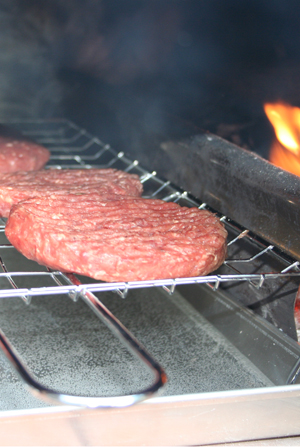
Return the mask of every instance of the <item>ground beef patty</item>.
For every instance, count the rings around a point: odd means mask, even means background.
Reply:
[[[22,170],[23,171],[39,170],[47,163],[50,157],[50,152],[44,147],[32,142],[25,140],[14,139],[10,137],[0,137],[0,173],[10,173]]]
[[[114,169],[64,169],[62,170],[53,169],[27,172],[20,171],[16,173],[0,175],[0,215],[3,217],[8,217],[11,206],[23,200],[37,196],[43,196],[49,194],[88,193],[96,193],[105,196],[110,194],[140,196],[142,193],[143,188],[138,176],[134,174],[130,174],[120,170]]]
[[[11,243],[28,258],[56,270],[81,274],[105,281],[125,281],[144,280],[205,275],[219,267],[225,259],[227,233],[222,224],[216,216],[208,211],[185,207],[155,199],[127,198],[106,201],[95,195],[77,195],[71,194],[67,196],[51,196],[26,200],[12,207],[5,232]]]

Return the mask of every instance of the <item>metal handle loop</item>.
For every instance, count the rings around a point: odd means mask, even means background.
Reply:
[[[28,386],[33,395],[47,402],[54,403],[61,403],[67,405],[80,406],[90,408],[116,408],[126,407],[150,398],[161,389],[163,385],[167,382],[167,378],[163,369],[152,357],[139,342],[105,306],[95,295],[88,291],[83,292],[79,295],[95,313],[125,345],[128,349],[140,359],[154,374],[154,382],[151,386],[132,394],[119,396],[103,397],[92,397],[68,394],[44,386],[36,380],[21,359],[19,355],[4,334],[0,328],[0,346],[6,357],[23,380]],[[80,283],[74,275],[68,275],[69,279],[73,282]]]

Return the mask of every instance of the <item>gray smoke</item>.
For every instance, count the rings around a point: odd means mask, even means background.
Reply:
[[[259,119],[263,116],[262,103],[267,100],[284,99],[300,106],[300,90],[298,86],[300,60],[299,49],[300,1],[294,0],[52,0],[0,0],[0,120],[22,117],[35,118],[67,116],[111,143],[138,146],[147,135],[168,133],[168,115],[173,114],[200,126],[212,129],[221,123]]]

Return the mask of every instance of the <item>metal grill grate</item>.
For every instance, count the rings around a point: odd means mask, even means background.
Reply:
[[[275,247],[267,243],[223,215],[219,215],[228,232],[228,258],[218,271],[214,274],[202,277],[111,283],[104,283],[86,278],[51,270],[25,258],[8,242],[5,236],[5,220],[0,220],[0,263],[3,271],[0,275],[0,298],[20,297],[29,305],[32,296],[61,295],[65,294],[75,301],[80,297],[123,343],[129,351],[135,354],[151,371],[154,376],[154,383],[135,393],[128,395],[105,397],[92,397],[77,395],[72,395],[45,387],[36,380],[12,345],[0,329],[0,347],[14,367],[33,392],[43,399],[68,404],[95,408],[102,407],[123,407],[139,402],[152,396],[165,384],[167,379],[164,370],[136,339],[93,293],[112,291],[124,298],[129,289],[161,287],[172,295],[177,285],[205,283],[215,290],[224,283],[244,282],[252,287],[261,288],[264,282],[286,278],[300,277],[299,262],[287,257]],[[92,167],[112,167],[139,175],[144,187],[144,196],[175,202],[184,206],[194,206],[216,212],[210,208],[208,204],[201,203],[187,192],[158,177],[155,172],[150,172],[142,168],[137,161],[132,161],[122,152],[118,152],[67,120],[54,120],[48,121],[38,120],[36,121],[11,121],[7,124],[50,149],[52,155],[48,164],[48,169],[79,168],[88,169]]]
[[[69,276],[57,271],[51,271],[32,262],[23,263],[24,267],[23,271],[16,271],[10,260],[12,256],[10,252],[15,250],[4,237],[5,220],[0,220],[0,229],[3,242],[0,246],[0,262],[3,271],[0,275],[0,298],[20,296],[29,303],[32,296],[41,295],[68,294],[73,298],[86,291],[93,292],[115,291],[124,298],[129,289],[156,287],[162,287],[170,293],[174,292],[177,285],[200,283],[206,283],[216,290],[222,282],[246,281],[258,288],[267,280],[275,280],[279,277],[300,277],[299,262],[287,257],[275,247],[260,239],[225,216],[219,215],[229,233],[228,252],[228,258],[216,274],[198,277],[111,283],[89,281],[79,285],[70,280]],[[48,169],[77,168],[88,169],[92,167],[106,168],[111,167],[138,174],[144,187],[144,197],[158,198],[167,201],[173,201],[185,206],[195,206],[213,211],[207,204],[200,202],[185,191],[158,177],[156,172],[150,172],[141,167],[137,161],[128,159],[122,151],[118,153],[109,146],[68,120],[11,121],[6,123],[49,149],[52,155],[48,164]]]

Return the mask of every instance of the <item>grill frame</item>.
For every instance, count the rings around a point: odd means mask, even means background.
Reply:
[[[299,405],[300,384],[257,389],[228,391],[179,396],[156,397],[140,407],[138,430],[136,423],[137,411],[129,409],[124,413],[112,409],[108,414],[105,410],[97,410],[97,414],[76,408],[64,411],[61,407],[17,413],[5,412],[0,416],[0,424],[4,431],[8,421],[11,430],[17,423],[19,433],[22,426],[21,433],[32,437],[32,427],[46,426],[53,423],[53,412],[66,425],[71,420],[80,421],[90,443],[99,443],[99,427],[101,427],[101,440],[108,440],[116,445],[120,442],[117,432],[110,421],[116,420],[123,429],[132,433],[131,440],[132,444],[152,444],[193,445],[204,443],[210,443],[299,434],[299,429],[295,419]],[[252,289],[262,289],[264,285],[282,278],[299,278],[298,265],[297,260],[275,247],[244,227],[237,224],[222,214],[218,214],[235,235],[229,240],[245,241],[259,249],[255,256],[250,255],[251,262],[270,256],[274,262],[279,260],[284,266],[280,271],[255,274],[240,273],[226,276],[227,280],[223,281],[223,274],[213,275],[198,280],[204,282],[212,289],[220,288],[225,282],[244,283]],[[71,284],[62,286],[58,284],[48,289],[49,293],[66,293],[76,300],[80,294],[90,293],[94,287],[101,292],[101,287],[109,287],[106,285],[89,283],[80,285]],[[18,297],[24,292],[23,298],[29,303],[31,295],[43,293],[42,288],[17,288],[6,292]],[[88,168],[93,160],[88,158],[88,164],[83,165],[79,147],[75,157],[71,158],[67,150],[64,154],[64,160],[68,162],[77,162],[72,166]],[[171,280],[167,283],[150,283],[147,287],[161,287],[171,294],[179,284]],[[197,201],[193,196],[179,188],[179,193],[174,199]],[[115,290],[123,299],[126,295],[127,283],[121,283]],[[90,417],[102,422],[97,426],[97,435],[91,431]],[[160,192],[165,188],[173,188],[173,184],[160,179]],[[54,281],[62,277],[60,273],[46,272],[47,276],[54,275]],[[142,169],[137,162],[131,162],[131,170]],[[121,152],[115,159],[117,163],[124,160],[125,155]],[[139,282],[136,284],[129,284],[131,288],[146,287]],[[55,155],[51,161],[53,168],[58,167]],[[152,429],[161,425],[163,420],[164,429],[157,431]],[[49,134],[43,144],[51,144]],[[54,123],[70,123],[64,120],[55,120]],[[36,122],[27,122],[27,125],[36,126]],[[229,245],[229,251],[234,247],[235,242]],[[32,132],[30,136],[41,142]],[[274,331],[267,324],[264,329]],[[270,411],[274,416],[270,424]],[[7,124],[18,126],[16,121]],[[212,209],[205,203],[199,205]],[[242,261],[242,267],[250,263]],[[299,367],[294,374],[299,376]],[[40,125],[44,126],[44,121],[39,120]],[[90,135],[82,131],[77,139],[83,134]],[[216,318],[213,311],[210,318]],[[111,148],[106,146],[104,153]],[[290,341],[283,337],[282,341]],[[277,337],[279,332],[274,329]],[[1,249],[13,250],[7,247]],[[235,261],[231,267],[235,268]],[[46,275],[43,271],[40,276]],[[283,411],[286,417],[282,418]]]
[[[69,279],[63,273],[56,271],[41,271],[22,272],[9,270],[0,255],[0,263],[3,271],[0,275],[0,279],[6,278],[12,289],[0,289],[0,298],[21,296],[28,304],[33,295],[69,294],[73,296],[86,292],[100,292],[115,291],[124,299],[129,289],[156,287],[162,287],[172,294],[178,285],[191,284],[208,284],[216,291],[221,283],[246,281],[258,288],[262,286],[265,281],[287,278],[300,278],[300,262],[283,252],[280,248],[276,247],[205,203],[198,200],[187,191],[160,177],[156,171],[150,171],[140,166],[138,160],[131,160],[122,152],[116,152],[109,144],[104,144],[101,140],[68,120],[62,119],[56,120],[40,120],[10,121],[3,124],[12,126],[26,137],[32,138],[38,143],[45,145],[52,153],[47,167],[53,169],[63,169],[115,168],[139,175],[145,190],[144,197],[157,198],[167,201],[173,201],[185,206],[195,206],[216,213],[224,224],[229,233],[235,233],[235,237],[229,240],[228,247],[238,243],[242,238],[247,239],[250,244],[257,247],[256,253],[247,259],[227,258],[224,264],[235,273],[219,273],[199,277],[111,283],[92,282],[78,285],[71,284]],[[244,273],[235,267],[236,264],[250,264],[267,252],[271,253],[274,257],[280,260],[284,268],[278,271],[264,271],[257,273]],[[16,277],[33,276],[47,277],[53,279],[53,286],[47,286],[24,288],[17,287]],[[9,243],[2,243],[0,247],[0,251],[13,249]],[[0,220],[0,232],[4,233],[5,227],[5,219]]]

